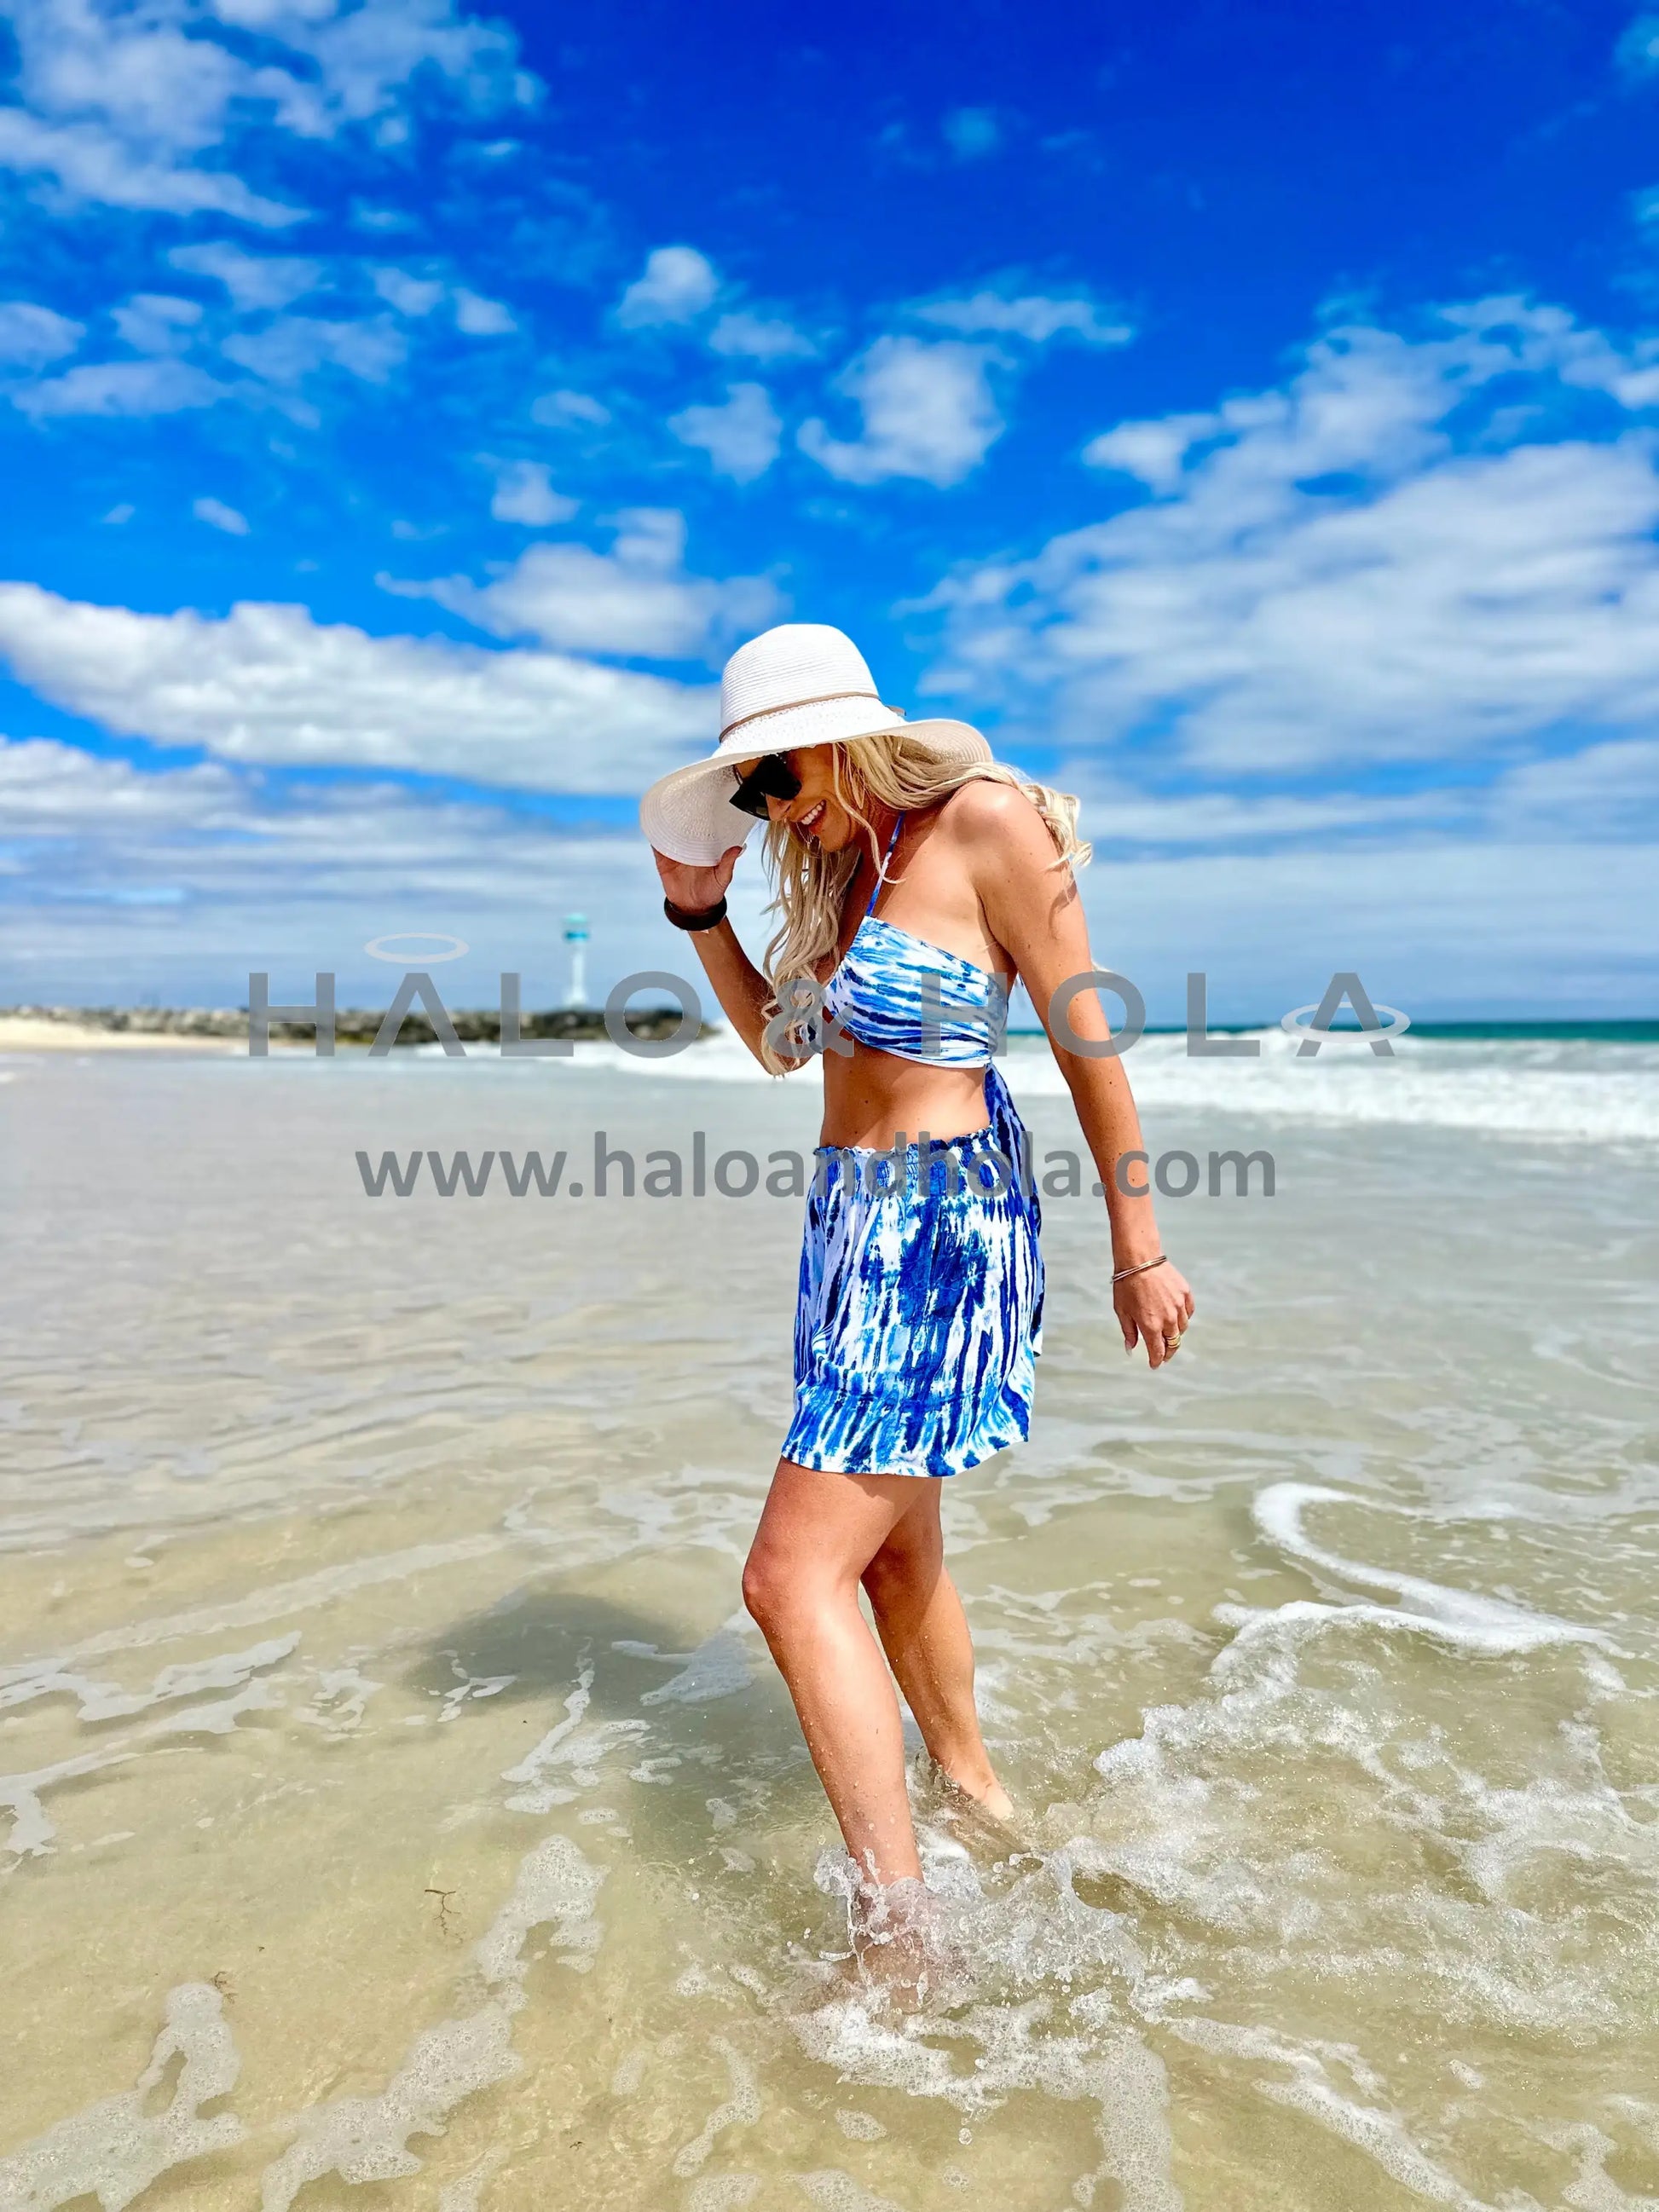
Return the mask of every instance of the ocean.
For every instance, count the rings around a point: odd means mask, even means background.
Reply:
[[[1608,2212],[1659,2203],[1659,1044],[1565,1035],[1401,1038],[1389,1059],[1345,1043],[1307,1060],[1273,1030],[1255,1060],[1188,1058],[1180,1038],[1146,1037],[1130,1052],[1167,1246],[1194,1285],[1199,1312],[1178,1361],[1154,1376],[1116,1339],[1102,1207],[1066,1187],[1076,1125],[1053,1062],[1017,1039],[1006,1064],[1045,1175],[1049,1301],[1033,1441],[948,1486],[946,1536],[977,1644],[985,1735],[1020,1813],[1019,1848],[965,1830],[916,1767],[915,1805],[951,1967],[917,2010],[863,1984],[850,1963],[838,1839],[781,1686],[738,1601],[738,1571],[784,1427],[801,1200],[789,1185],[816,1138],[815,1079],[770,1084],[726,1038],[653,1060],[584,1046],[568,1061],[67,1053],[0,1059],[0,2209],[181,2209],[918,2212],[979,2204],[1004,2212],[1393,2212],[1413,2206]]]

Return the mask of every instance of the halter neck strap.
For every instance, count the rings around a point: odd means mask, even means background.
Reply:
[[[905,814],[902,811],[897,816],[883,861],[878,873],[866,910],[866,920],[872,915],[875,903],[887,879],[887,869],[892,859],[905,818]]]

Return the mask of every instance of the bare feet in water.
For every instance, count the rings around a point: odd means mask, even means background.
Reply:
[[[966,1844],[976,1842],[1002,1856],[1030,1849],[1012,1798],[988,1769],[973,1788],[954,1776],[926,1754],[918,1778],[935,1800],[940,1813]]]
[[[939,1904],[919,1879],[911,1878],[881,1886],[861,1881],[848,1899],[849,1929],[859,1978],[906,2008],[914,2008],[937,1994],[957,1960]]]
[[[993,1776],[986,1787],[975,1789],[951,1776],[945,1775],[944,1778],[957,1790],[974,1802],[981,1810],[997,1820],[1006,1823],[1013,1819],[1014,1808],[1012,1800],[999,1781]]]

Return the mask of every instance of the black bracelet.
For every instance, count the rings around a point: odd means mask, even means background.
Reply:
[[[664,909],[666,919],[677,928],[688,933],[698,933],[715,927],[726,918],[727,901],[723,895],[715,906],[700,912],[683,909],[668,898],[664,898]]]

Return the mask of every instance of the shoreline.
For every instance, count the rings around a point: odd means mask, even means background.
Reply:
[[[247,1049],[249,1018],[246,1010],[23,1006],[0,1009],[0,1053],[156,1050],[223,1054]],[[520,1033],[527,1039],[556,1038],[603,1042],[607,1036],[604,1014],[597,1009],[561,1009],[524,1014]],[[385,1017],[383,1011],[342,1008],[336,1014],[337,1047],[365,1050],[374,1042]],[[456,1036],[464,1045],[499,1043],[501,1024],[497,1011],[458,1009],[450,1017]],[[674,1034],[680,1020],[676,1009],[648,1008],[628,1012],[627,1026],[633,1036],[654,1042]],[[313,1025],[273,1019],[269,1025],[271,1049],[313,1050]],[[412,1011],[405,1016],[394,1044],[400,1048],[436,1044],[440,1038],[425,1014]],[[703,1023],[695,1043],[720,1034],[717,1025]]]
[[[23,1053],[73,1053],[144,1050],[223,1055],[246,1048],[246,1036],[161,1032],[130,1032],[58,1020],[0,1013],[0,1054]],[[285,1040],[280,1048],[289,1048]]]

